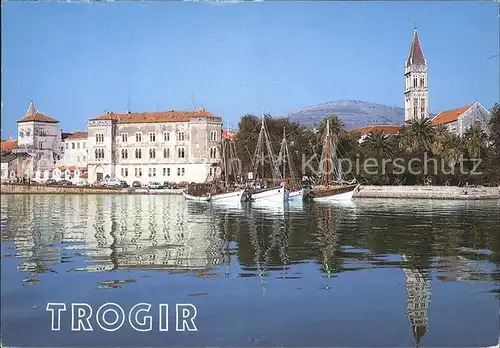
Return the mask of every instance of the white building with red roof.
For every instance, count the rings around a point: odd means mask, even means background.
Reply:
[[[440,112],[431,120],[434,125],[442,124],[446,125],[449,131],[461,136],[474,124],[480,124],[485,132],[489,132],[488,125],[491,118],[491,112],[484,107],[478,101],[473,104],[463,106],[459,108]]]
[[[25,154],[25,163],[18,168],[23,168],[22,172],[15,173],[16,176],[23,177],[33,177],[35,172],[51,170],[59,159],[62,153],[61,144],[61,131],[57,120],[42,113],[34,108],[34,104],[31,102],[23,118],[17,121],[18,134],[17,145],[10,147],[10,151],[14,154]],[[2,146],[2,149],[8,146]]]
[[[176,111],[133,113],[121,113],[107,112],[103,115],[92,118],[88,121],[88,180],[91,183],[108,178],[125,180],[130,185],[136,180],[146,185],[149,181],[167,182],[203,182],[209,177],[212,164],[218,162],[219,155],[217,149],[219,143],[221,139],[222,125],[222,119],[202,109],[192,111]]]

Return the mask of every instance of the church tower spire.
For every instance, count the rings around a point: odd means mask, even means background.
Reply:
[[[405,63],[405,88],[404,92],[405,108],[405,121],[408,121],[412,119],[429,118],[428,76],[427,71],[427,62],[424,56],[417,29],[416,27],[414,30],[413,37],[408,56]]]

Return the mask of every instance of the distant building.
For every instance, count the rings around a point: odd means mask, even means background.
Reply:
[[[456,109],[444,111],[439,113],[431,120],[434,125],[442,124],[446,125],[449,131],[461,136],[474,124],[480,124],[484,131],[488,133],[488,124],[491,118],[491,113],[477,101],[473,104],[461,107]]]
[[[414,30],[413,38],[408,57],[405,63],[405,85],[404,96],[405,122],[417,118],[429,118],[429,103],[428,80],[427,62],[424,56],[416,27]]]
[[[192,182],[204,182],[210,174],[210,169],[213,163],[217,163],[219,156],[217,147],[221,139],[222,119],[202,109],[195,111],[172,111],[162,112],[128,113],[123,114],[108,112],[103,115],[90,119],[88,123],[88,175],[90,183],[103,180],[107,177],[125,180],[130,184],[136,180],[146,185],[149,181]]]
[[[11,153],[21,155],[19,159],[25,163],[17,166],[15,176],[24,177],[32,177],[34,172],[38,170],[47,170],[52,168],[60,157],[61,153],[61,132],[58,125],[58,121],[36,110],[32,102],[30,104],[25,115],[21,120],[17,121],[18,125],[18,136],[17,145],[13,140],[8,144],[2,144],[2,150],[8,148]]]
[[[386,125],[374,125],[372,126],[368,126],[359,128],[352,131],[353,132],[358,133],[360,134],[359,143],[362,143],[370,133],[373,133],[382,132],[388,135],[395,135],[399,133],[400,126]]]

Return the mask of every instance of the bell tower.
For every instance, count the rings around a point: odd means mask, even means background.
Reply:
[[[404,87],[405,122],[417,118],[429,118],[429,112],[428,79],[427,62],[424,57],[423,52],[418,33],[417,28],[414,29],[413,38],[408,57],[405,63],[405,89]]]

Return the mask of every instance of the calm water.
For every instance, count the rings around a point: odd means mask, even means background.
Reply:
[[[309,205],[288,207],[283,210],[265,210],[246,206],[226,208],[207,204],[188,203],[178,196],[10,195],[1,198],[1,241],[2,339],[5,346],[255,346],[287,346],[408,347],[416,345],[440,347],[487,346],[497,344],[499,335],[500,219],[500,202],[467,202],[364,200],[345,206]],[[127,311],[140,301],[152,304],[153,328],[150,332],[135,332],[127,321],[117,332],[105,332],[96,325],[95,312],[105,302],[115,302]],[[175,332],[175,304],[190,303],[197,307],[196,332]],[[90,304],[94,312],[91,318],[92,332],[71,332],[71,303]],[[68,310],[62,313],[60,331],[51,331],[51,313],[45,310],[48,302],[65,302]],[[159,331],[158,320],[160,303],[169,303],[169,331]]]

